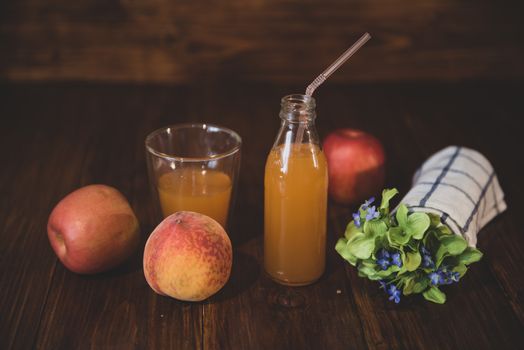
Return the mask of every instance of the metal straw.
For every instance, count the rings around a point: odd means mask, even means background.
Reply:
[[[306,95],[311,96],[317,87],[319,86],[357,51],[371,38],[370,34],[366,32],[365,34],[348,49],[338,58],[324,71],[316,78],[313,81],[306,89]]]
[[[370,34],[366,32],[362,37],[358,40],[338,58],[325,70],[317,77],[313,81],[307,88],[305,94],[308,96],[312,96],[313,92],[332,74],[344,63],[356,52],[371,38]],[[304,123],[300,123],[296,136],[295,143],[301,143],[303,137],[305,126],[304,128]]]

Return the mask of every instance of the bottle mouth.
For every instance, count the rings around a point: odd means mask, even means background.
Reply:
[[[285,96],[281,99],[281,107],[290,107],[294,110],[314,110],[315,106],[316,106],[315,99],[311,96],[303,94],[293,94]]]
[[[316,105],[315,100],[312,96],[301,94],[293,94],[285,96],[281,99],[281,108],[280,117],[290,122],[299,122],[310,121],[314,120],[316,116],[315,111],[315,107]]]

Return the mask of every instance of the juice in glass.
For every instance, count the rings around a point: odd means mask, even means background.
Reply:
[[[326,159],[319,146],[309,143],[286,143],[273,148],[267,159],[265,171],[265,203],[264,262],[266,271],[273,279],[282,284],[298,286],[313,283],[322,275],[325,265],[326,220],[327,210],[327,189],[328,183]]]
[[[223,172],[217,170],[194,168],[181,168],[161,175],[158,180],[158,191],[161,209],[164,217],[178,211],[192,211],[207,215],[214,219],[224,227],[226,226],[230,198],[231,198],[232,183],[230,177]]]

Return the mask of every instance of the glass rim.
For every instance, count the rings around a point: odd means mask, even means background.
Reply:
[[[214,124],[206,123],[182,123],[180,124],[174,124],[159,128],[153,131],[146,136],[145,142],[145,146],[148,151],[155,156],[175,161],[188,162],[200,162],[221,159],[232,155],[238,152],[241,148],[242,140],[238,133],[228,128]],[[183,157],[165,153],[156,149],[150,145],[152,139],[162,133],[169,129],[171,130],[190,129],[197,129],[206,130],[212,128],[226,133],[234,139],[237,143],[231,149],[225,152],[219,153],[204,157]]]

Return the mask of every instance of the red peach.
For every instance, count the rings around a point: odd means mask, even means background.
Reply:
[[[117,190],[111,187],[103,185],[90,185],[79,189],[64,197],[55,207],[50,215],[47,226],[48,238],[53,249],[61,262],[71,271],[82,274],[91,274],[101,272],[112,268],[123,262],[135,252],[139,244],[139,226],[138,221],[126,198]]]
[[[173,214],[164,219],[154,230],[146,243],[143,262],[145,278],[152,289],[159,294],[186,301],[201,301],[218,292],[225,284],[230,276],[232,264],[232,247],[229,237],[220,224],[208,216],[194,212],[182,211]]]

